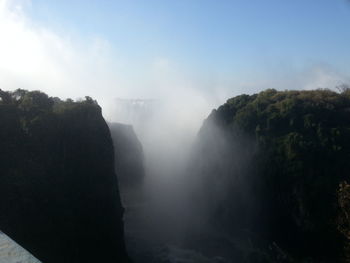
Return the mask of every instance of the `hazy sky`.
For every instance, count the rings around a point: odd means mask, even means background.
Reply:
[[[207,104],[214,105],[233,95],[256,92],[266,88],[295,89],[325,88],[349,81],[350,77],[350,2],[345,0],[295,0],[291,1],[271,0],[124,0],[0,0],[0,87],[6,90],[18,88],[40,89],[56,96],[76,98],[91,95],[104,103],[113,97],[132,98],[173,98],[193,104],[195,97],[200,111]]]

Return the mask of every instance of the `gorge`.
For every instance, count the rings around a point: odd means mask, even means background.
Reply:
[[[183,138],[164,126],[152,127],[156,122],[147,120],[141,125],[106,123],[97,102],[89,97],[79,102],[49,97],[42,92],[19,90],[12,92],[1,91],[0,110],[0,154],[2,167],[0,190],[0,229],[43,262],[248,262],[345,262],[350,255],[348,239],[349,223],[347,216],[350,205],[348,178],[350,146],[350,90],[279,91],[270,89],[257,94],[236,96],[212,111],[192,140]]]

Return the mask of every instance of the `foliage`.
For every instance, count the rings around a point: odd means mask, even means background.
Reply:
[[[123,241],[122,208],[120,202],[117,182],[114,170],[114,156],[112,140],[108,127],[102,116],[100,107],[90,98],[80,102],[75,102],[69,99],[65,101],[50,97],[39,91],[17,90],[13,92],[0,91],[0,158],[1,162],[0,185],[0,229],[42,261],[49,262],[128,262]]]
[[[268,240],[276,243],[298,259],[311,257],[317,261],[335,262],[339,258],[343,240],[337,230],[337,199],[335,194],[340,182],[349,178],[350,162],[350,92],[345,88],[338,93],[330,90],[288,91],[278,91],[271,89],[252,95],[242,95],[230,99],[210,115],[204,124],[199,135],[199,143],[206,144],[204,162],[212,161],[212,166],[221,167],[216,171],[226,171],[226,177],[236,178],[227,186],[230,190],[220,209],[225,209],[227,218],[222,222],[221,211],[213,214],[214,219],[228,231],[235,232],[236,221],[241,219],[241,227],[247,228]],[[225,142],[232,151],[224,157],[229,159],[224,163],[220,160],[213,165],[213,153],[219,139],[218,135],[213,143],[209,131],[214,122],[229,139]],[[221,177],[220,172],[211,171],[211,186]],[[249,157],[249,163],[242,165],[241,154],[248,151],[244,155]],[[237,205],[240,199],[237,195],[241,190],[240,196],[250,196]],[[257,147],[248,147],[247,138]],[[206,177],[206,173],[203,169],[196,173]],[[241,168],[232,169],[233,164]],[[238,187],[237,178],[240,178]]]

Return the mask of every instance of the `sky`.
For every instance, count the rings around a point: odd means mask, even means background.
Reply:
[[[20,88],[42,90],[53,96],[77,98],[87,95],[94,97],[104,106],[110,104],[113,98],[150,98],[172,101],[180,101],[198,112],[214,107],[230,97],[243,93],[251,94],[267,88],[294,89],[332,88],[337,85],[350,82],[350,2],[346,0],[295,0],[291,1],[265,0],[96,0],[0,0],[0,87],[5,90]]]
[[[301,0],[287,1],[269,0],[265,1],[257,0],[189,0],[107,1],[95,0],[56,1],[34,0],[30,9],[30,14],[36,21],[65,30],[69,29],[85,36],[97,35],[111,42],[115,49],[125,59],[131,60],[131,62],[146,61],[158,56],[165,57],[201,71],[228,72],[250,68],[256,69],[271,60],[277,63],[287,59],[297,64],[315,61],[329,62],[340,67],[345,67],[349,57],[345,56],[350,39],[348,28],[350,21],[350,10],[346,0]]]

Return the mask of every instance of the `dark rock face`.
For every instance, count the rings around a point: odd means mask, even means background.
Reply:
[[[337,202],[337,192],[339,183],[345,180],[349,181],[350,159],[350,100],[349,91],[338,93],[327,90],[278,92],[274,90],[268,90],[254,95],[244,95],[233,98],[213,112],[205,122],[199,134],[194,156],[191,162],[191,174],[196,178],[199,194],[193,198],[198,205],[199,212],[206,218],[206,227],[210,226],[231,236],[249,239],[254,253],[250,253],[251,260],[246,257],[244,262],[257,262],[258,258],[264,262],[299,262],[309,258],[313,262],[339,262],[342,257],[342,250],[346,243],[338,231],[337,220],[339,209]],[[273,255],[269,254],[273,246],[277,252]]]
[[[86,101],[76,103],[71,101],[63,102],[57,99],[48,98],[45,94],[38,92],[28,92],[20,90],[13,93],[2,92],[0,103],[0,159],[1,165],[0,182],[0,229],[44,263],[80,262],[128,262],[124,244],[123,223],[122,219],[123,211],[119,196],[117,179],[114,170],[114,156],[112,140],[108,127],[102,116],[100,107],[88,97]]]
[[[141,186],[144,176],[144,165],[143,161],[144,159],[142,146],[136,135],[132,126],[118,123],[110,123],[109,125],[114,145],[115,153],[115,164],[119,183],[121,187],[126,187]]]

